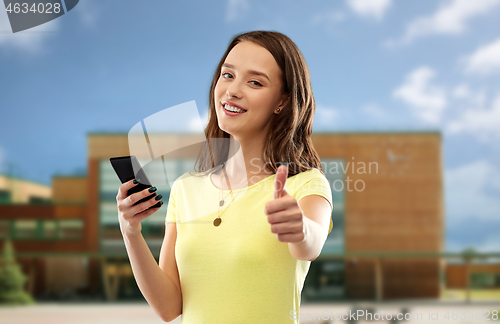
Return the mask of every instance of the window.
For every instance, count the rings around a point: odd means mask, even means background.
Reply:
[[[122,236],[118,222],[117,224],[106,224],[102,225],[102,233],[101,235],[103,239],[117,239],[122,240]]]
[[[3,190],[0,190],[0,204],[7,204],[11,203],[11,195],[10,191],[5,190],[1,189]]]
[[[162,223],[160,224],[148,222],[143,222],[143,230],[145,230],[144,236],[146,240],[153,239],[162,239],[164,236],[164,226],[166,226]]]
[[[157,187],[157,194],[162,194],[164,203],[161,210],[150,216],[142,222],[142,233],[151,249],[159,249],[164,235],[165,225],[165,218],[169,194],[170,194],[170,185],[180,176],[184,173],[190,171],[194,171],[195,159],[156,159],[152,161],[145,159],[139,159],[139,162],[143,168],[153,186]],[[102,159],[99,164],[99,204],[100,248],[102,252],[111,252],[121,253],[126,251],[120,229],[118,215],[116,196],[121,183],[110,163],[108,159]]]
[[[345,251],[344,240],[344,218],[345,210],[344,205],[346,185],[344,177],[345,176],[342,170],[342,166],[345,162],[340,159],[321,159],[321,163],[323,170],[323,172],[328,180],[331,189],[333,205],[332,218],[334,226],[329,234],[322,253],[324,255],[339,253],[343,253]]]
[[[60,238],[63,239],[77,240],[82,238],[83,236],[83,221],[81,220],[61,220],[60,222],[59,220],[60,234]]]
[[[49,198],[33,196],[30,196],[29,199],[29,203],[32,204],[50,204],[51,202],[51,200]]]
[[[83,220],[79,219],[57,220],[36,220],[0,220],[0,239],[10,237],[14,240],[79,240],[83,238]]]
[[[47,220],[43,222],[42,228],[43,236],[46,239],[57,239],[58,225],[57,221],[55,220]]]
[[[36,239],[37,220],[17,220],[14,224],[15,237],[16,239],[25,240]]]

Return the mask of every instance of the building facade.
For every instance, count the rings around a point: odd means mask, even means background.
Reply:
[[[415,259],[387,258],[379,259],[348,257],[349,253],[393,252],[398,253],[414,252],[435,253],[443,252],[444,223],[441,136],[439,132],[368,132],[364,133],[313,133],[313,144],[320,156],[323,172],[331,185],[334,207],[332,214],[334,226],[318,259],[312,263],[303,292],[304,299],[325,298],[371,299],[376,297],[376,285],[381,285],[383,298],[438,298],[440,293],[440,278],[443,273],[443,263],[437,259]],[[116,196],[120,182],[109,162],[109,158],[130,155],[128,134],[90,133],[88,137],[88,174],[84,177],[53,177],[51,204],[3,203],[0,207],[0,235],[10,236],[26,271],[31,274],[34,295],[50,291],[61,291],[68,286],[77,291],[97,292],[102,285],[108,298],[119,298],[132,287],[120,283],[130,279],[132,275],[119,227],[116,203]],[[164,205],[155,213],[142,222],[143,234],[153,254],[158,257],[164,233],[164,224],[171,182],[185,172],[192,171],[201,145],[193,145],[195,135],[171,134],[151,134],[148,142],[174,143],[180,149],[155,157],[145,145],[144,150],[134,151],[150,180],[164,198]],[[53,283],[70,271],[78,275],[66,279],[66,284]],[[64,254],[69,261],[65,263],[59,258]]]

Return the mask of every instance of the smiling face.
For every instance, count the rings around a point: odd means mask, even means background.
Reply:
[[[282,87],[282,73],[272,54],[262,46],[249,41],[244,41],[236,45],[228,54],[222,67],[220,75],[214,90],[215,106],[219,127],[226,132],[238,138],[252,136],[262,136],[266,134],[273,116],[278,108],[283,109],[284,97],[281,91]],[[224,104],[233,105],[246,111],[243,113],[237,114],[224,111]]]

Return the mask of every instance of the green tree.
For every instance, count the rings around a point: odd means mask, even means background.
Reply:
[[[15,259],[13,246],[9,238],[4,243],[3,264],[0,268],[0,304],[18,305],[25,304],[33,304],[34,302],[33,298],[24,290],[24,284],[27,280],[26,276],[22,272],[20,266],[16,263]]]

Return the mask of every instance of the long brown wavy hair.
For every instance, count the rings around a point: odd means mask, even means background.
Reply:
[[[313,146],[311,135],[315,110],[315,104],[310,77],[310,73],[304,57],[294,42],[282,33],[271,31],[263,31],[259,30],[238,34],[230,42],[215,71],[209,93],[208,123],[205,129],[205,134],[207,141],[203,144],[195,166],[197,172],[208,172],[220,167],[228,159],[229,147],[229,140],[213,141],[209,139],[224,138],[229,139],[231,135],[220,129],[217,119],[214,96],[214,90],[219,79],[221,71],[221,67],[230,51],[239,43],[245,41],[250,41],[267,49],[275,59],[282,72],[282,93],[289,94],[288,100],[280,114],[273,114],[273,120],[267,136],[267,144],[264,151],[265,169],[270,168],[273,174],[282,162],[288,163],[288,177],[315,167],[323,173],[319,156]],[[264,171],[269,173],[269,169]]]

